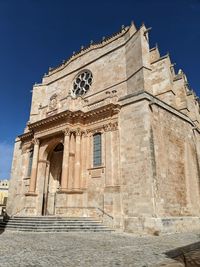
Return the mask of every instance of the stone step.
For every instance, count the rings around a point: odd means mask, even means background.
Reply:
[[[0,222],[0,230],[22,231],[37,232],[58,232],[85,231],[98,232],[102,231],[106,232],[110,232],[113,231],[104,225],[98,220],[94,218],[88,217],[83,217],[78,218],[70,217],[41,217],[37,216],[35,217],[15,217],[11,218],[6,221],[2,222]]]
[[[19,220],[23,219],[30,220],[28,219],[33,220],[45,220],[43,221],[48,220],[82,220],[86,221],[91,220],[96,220],[96,218],[90,217],[65,217],[55,216],[57,217],[53,216],[15,216],[13,217],[9,218],[13,220],[14,219]]]
[[[89,222],[83,221],[37,221],[31,220],[33,221],[20,220],[22,221],[18,220],[19,221],[12,220],[8,220],[6,221],[5,222],[5,223],[22,224],[56,224],[54,223],[59,224],[99,224],[102,222],[98,221],[87,221]]]
[[[94,226],[90,227],[91,226],[84,226],[80,227],[74,226],[61,226],[63,227],[57,226],[58,227],[47,226],[43,227],[39,226],[30,226],[32,227],[26,226],[19,226],[15,225],[17,226],[11,225],[13,226],[6,226],[6,228],[24,229],[107,229],[107,227],[103,226],[97,226],[99,227]],[[4,225],[0,225],[1,228],[4,228]]]
[[[58,232],[106,232],[110,233],[114,231],[111,229],[65,229],[67,228],[61,229],[27,229],[21,228],[23,229],[15,228],[1,228],[0,226],[0,230],[12,231],[17,232],[45,232],[49,233]]]
[[[49,224],[35,223],[28,224],[24,223],[16,223],[18,224],[10,222],[8,223],[3,223],[3,225],[7,226],[12,225],[27,226],[50,226],[54,227],[56,226],[60,227],[65,226],[75,226],[79,227],[84,226],[91,226],[89,227],[96,226],[100,226],[103,224],[99,223],[92,223],[88,224],[78,223],[74,223],[66,224],[68,223],[63,224],[59,223],[47,223]]]
[[[8,220],[16,223],[22,222],[33,223],[37,222],[36,223],[42,222],[40,223],[52,223],[56,222],[63,223],[74,223],[72,222],[89,223],[93,222],[95,223],[99,223],[102,221],[98,220],[87,220],[89,221],[83,220],[24,220],[26,219],[20,220],[10,220],[10,219]]]
[[[45,224],[39,223],[41,224],[35,224],[17,223],[7,222],[9,223],[3,222],[1,223],[0,224],[2,226],[12,226],[29,227],[49,227],[47,226],[52,227],[69,227],[67,226],[82,227],[86,226],[89,227],[103,227],[101,226],[105,227],[105,226],[99,223],[88,224],[84,223],[86,224],[75,224],[77,223],[71,224],[73,223],[67,224],[60,224],[56,223],[52,224]]]
[[[6,230],[19,231],[36,232],[62,232],[79,231],[86,231],[99,232],[103,231],[107,232],[111,232],[114,230],[109,229],[106,227],[71,227],[58,227],[54,228],[50,227],[46,228],[48,227],[43,228],[39,227],[32,228],[28,227],[5,227],[7,228],[0,226],[0,230]]]
[[[5,226],[0,226],[1,228],[2,230],[2,228],[7,229],[25,229],[29,230],[38,229],[42,229],[47,230],[56,229],[60,230],[58,229],[69,229],[67,230],[74,229],[97,229],[101,230],[108,229],[107,227],[85,227],[87,226],[83,227],[72,227],[74,226],[68,227],[49,227],[51,226],[47,227],[23,227],[15,226],[11,226],[3,227]]]
[[[0,221],[6,224],[12,223],[13,224],[25,224],[29,225],[34,224],[40,224],[44,225],[51,224],[49,225],[60,224],[58,225],[67,224],[88,224],[86,225],[94,224],[98,225],[101,224],[101,221],[87,221],[89,222],[83,221],[61,221],[63,222],[59,221],[24,221],[26,220],[18,221],[9,220],[5,221]]]

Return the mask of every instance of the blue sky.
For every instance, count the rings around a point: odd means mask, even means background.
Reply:
[[[190,85],[200,97],[200,0],[125,0],[121,1],[115,0],[103,0],[99,1],[91,0],[80,1],[50,0],[0,0],[0,74],[1,80],[0,85],[1,99],[0,112],[1,116],[0,127],[0,179],[9,177],[13,146],[15,137],[22,133],[28,118],[30,106],[32,85],[36,82],[40,82],[43,75],[48,69],[60,63],[63,59],[67,59],[73,52],[79,50],[82,45],[87,45],[91,40],[98,41],[104,36],[108,36],[120,29],[121,25],[129,25],[132,19],[138,27],[145,21],[146,27],[152,27],[150,34],[150,41],[152,48],[157,42],[162,55],[170,53],[172,61],[176,63],[176,69],[181,68],[186,72]]]

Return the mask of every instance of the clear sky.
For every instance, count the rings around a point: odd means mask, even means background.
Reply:
[[[78,51],[82,45],[87,45],[92,40],[96,41],[101,40],[103,36],[108,36],[115,32],[119,31],[122,25],[128,26],[132,19],[138,27],[144,22],[147,27],[152,27],[150,34],[150,41],[152,48],[157,42],[162,56],[169,51],[172,61],[176,63],[176,69],[182,68],[188,77],[190,85],[200,97],[200,0],[111,0],[75,0],[0,0],[0,76],[1,80],[0,85],[1,98],[0,112],[1,116],[0,125],[0,179],[9,177],[13,146],[15,137],[22,133],[28,118],[30,106],[32,85],[36,82],[40,82],[43,75],[49,68],[59,64],[63,59],[67,59],[74,51]]]

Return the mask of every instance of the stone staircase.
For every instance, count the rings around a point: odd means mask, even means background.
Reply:
[[[4,221],[0,221],[0,230],[22,231],[25,232],[112,232],[113,230],[102,224],[101,221],[94,218],[86,217],[79,218],[69,217],[42,216],[36,216],[34,217],[13,217],[8,219]]]

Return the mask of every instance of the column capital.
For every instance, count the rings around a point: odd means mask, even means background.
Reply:
[[[35,145],[39,145],[40,144],[40,140],[38,138],[34,138],[32,141],[33,144]]]
[[[81,136],[82,133],[81,128],[77,128],[75,131],[75,133],[77,136]]]
[[[83,130],[85,131],[82,131],[82,135],[83,137],[87,137],[88,135],[88,134],[87,130]]]
[[[65,136],[69,136],[71,132],[69,128],[67,128],[62,131],[64,135]]]

